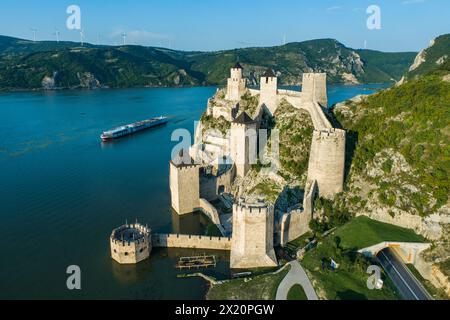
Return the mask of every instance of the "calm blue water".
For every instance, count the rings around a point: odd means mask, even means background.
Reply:
[[[200,278],[178,279],[174,264],[179,256],[193,253],[188,250],[154,250],[150,259],[135,266],[122,267],[111,260],[109,254],[109,235],[113,228],[124,223],[126,219],[148,223],[154,231],[202,234],[207,221],[200,215],[185,216],[182,220],[171,212],[168,183],[168,163],[174,142],[169,141],[172,131],[177,128],[186,128],[193,132],[193,124],[205,109],[207,99],[216,91],[215,87],[177,89],[141,89],[0,94],[0,232],[2,239],[0,250],[0,298],[46,298],[199,299],[203,298],[207,286]],[[99,135],[102,131],[123,124],[160,115],[173,117],[166,126],[147,131],[106,144],[100,142]],[[372,92],[369,86],[335,86],[329,88],[330,104],[347,99],[357,94]],[[82,291],[70,291],[66,289],[66,267],[73,264],[80,265],[82,273]],[[227,276],[228,254],[219,252],[221,262],[213,274],[219,277]]]

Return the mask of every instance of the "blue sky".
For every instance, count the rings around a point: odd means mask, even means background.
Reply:
[[[59,30],[61,40],[80,41],[79,31],[66,29],[66,8],[73,3],[81,7],[81,20],[86,42],[108,44],[121,44],[121,32],[127,32],[127,43],[134,44],[169,47],[185,50],[217,50],[253,46],[269,46],[282,44],[284,40],[290,42],[321,38],[334,38],[352,48],[366,48],[387,51],[417,51],[428,45],[429,41],[438,35],[450,32],[450,1],[446,0],[279,0],[240,0],[166,0],[162,1],[146,0],[129,0],[125,1],[105,0],[41,0],[37,1],[9,0],[2,0],[0,11],[0,34],[32,39],[31,27],[37,29],[37,40],[55,39],[55,29]],[[381,8],[381,30],[369,30],[366,25],[368,15],[365,10],[373,3]]]

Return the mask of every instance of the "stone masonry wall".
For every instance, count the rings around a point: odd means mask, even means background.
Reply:
[[[326,73],[304,73],[303,76],[302,88],[302,92],[309,98],[307,99],[312,101],[317,102],[323,107],[327,107],[328,102],[327,95],[326,77]]]
[[[151,250],[151,243],[149,243],[149,239],[144,238],[139,241],[134,242],[120,241],[112,239],[110,241],[111,257],[116,261],[121,264],[134,264],[146,259],[149,257]]]
[[[152,237],[152,243],[153,247],[181,248],[197,249],[201,249],[222,250],[231,250],[231,238],[223,237],[213,237],[194,235],[167,234],[153,234]]]
[[[195,165],[177,167],[171,161],[170,166],[170,185],[172,208],[179,214],[185,214],[193,212],[199,205],[200,192],[199,187],[199,167]]]
[[[277,106],[278,102],[277,97],[277,78],[275,77],[262,77],[260,83],[260,98],[259,105],[265,105],[271,113],[272,115],[275,113]]]
[[[315,130],[313,133],[308,170],[308,176],[307,181],[317,181],[318,191],[320,196],[332,199],[334,195],[343,191],[345,152],[345,131],[340,129],[330,129],[321,131]]]
[[[242,124],[232,123],[231,127],[230,142],[230,155],[236,167],[236,175],[239,177],[244,177],[250,168],[250,164],[252,155],[256,158],[257,138],[256,125],[255,123],[246,125]]]
[[[232,247],[230,259],[230,264],[231,268],[251,268],[277,266],[277,261],[273,247],[274,221],[273,207],[253,207],[249,205],[241,204],[233,204],[233,226]]]

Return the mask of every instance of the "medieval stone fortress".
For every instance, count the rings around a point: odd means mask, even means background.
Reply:
[[[203,130],[204,123],[200,122],[195,134],[194,144],[188,149],[181,149],[170,162],[170,187],[172,208],[179,215],[200,211],[204,212],[218,228],[223,236],[219,237],[169,234],[151,234],[149,229],[138,224],[122,226],[111,234],[111,256],[120,263],[136,263],[149,256],[152,247],[169,247],[230,250],[230,267],[237,269],[278,266],[274,246],[283,245],[309,231],[309,222],[314,216],[313,204],[315,197],[332,198],[343,190],[345,154],[345,131],[333,127],[324,112],[328,105],[327,96],[326,73],[304,73],[301,91],[278,89],[277,75],[269,68],[261,77],[259,90],[247,88],[242,67],[238,62],[231,70],[226,89],[220,90],[208,103],[206,114],[213,121],[224,121],[230,132],[225,135],[217,130]],[[267,115],[273,118],[280,103],[288,103],[300,112],[304,110],[310,115],[314,128],[310,149],[306,183],[304,187],[303,200],[285,212],[275,213],[273,205],[261,198],[255,199],[247,198],[240,193],[238,182],[242,182],[255,162],[255,155],[262,147],[258,131],[262,128]],[[256,110],[250,114],[240,108],[244,94],[258,99]],[[229,213],[224,213],[220,208],[228,208]],[[272,171],[271,176],[276,179],[277,173]]]

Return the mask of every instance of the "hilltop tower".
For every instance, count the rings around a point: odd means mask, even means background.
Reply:
[[[236,269],[243,268],[272,267],[278,265],[273,245],[274,231],[274,215],[273,206],[268,206],[262,202],[254,204],[248,204],[241,198],[238,203],[233,205],[233,226],[230,261],[230,267]]]
[[[121,264],[135,264],[148,258],[152,249],[151,236],[151,229],[136,222],[135,224],[125,224],[113,230],[110,237],[111,258]]]
[[[173,209],[180,215],[190,213],[196,210],[199,206],[200,191],[199,184],[199,165],[196,165],[186,150],[181,149],[178,155],[170,161],[170,181],[171,203]]]
[[[231,69],[230,76],[227,81],[227,88],[226,99],[233,101],[239,101],[244,94],[246,90],[246,81],[243,77],[243,69],[239,62]]]
[[[260,99],[259,104],[260,106],[265,105],[268,109],[272,115],[273,115],[277,107],[277,78],[273,70],[269,68],[262,76],[260,80]]]
[[[230,154],[236,168],[236,175],[239,177],[244,177],[249,170],[252,163],[255,163],[257,154],[257,136],[256,127],[257,123],[244,111],[231,123],[230,140]]]
[[[317,182],[317,187],[319,195],[326,198],[332,199],[334,195],[343,191],[344,174],[345,164],[345,144],[346,138],[344,130],[331,128],[333,129],[321,130],[314,130],[313,135],[310,154],[308,169],[307,183]]]
[[[328,104],[327,96],[326,73],[304,73],[303,75],[302,88],[302,92],[305,97],[309,100],[319,103],[322,107],[326,108]]]

